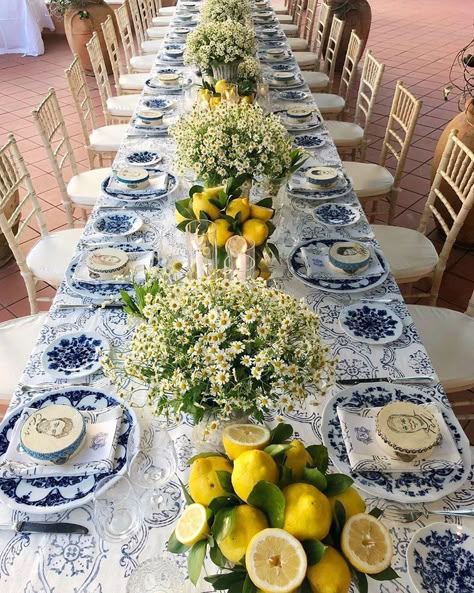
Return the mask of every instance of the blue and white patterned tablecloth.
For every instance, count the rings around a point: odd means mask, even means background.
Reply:
[[[111,544],[102,540],[96,535],[91,515],[92,505],[48,516],[48,520],[69,521],[87,525],[92,533],[88,536],[66,535],[16,534],[12,531],[0,531],[0,593],[125,593],[127,579],[138,563],[155,556],[169,556],[185,570],[185,557],[168,555],[164,546],[183,505],[177,481],[173,480],[166,488],[164,510],[158,513],[152,522],[144,524],[136,537],[122,544]],[[338,318],[341,306],[355,301],[362,295],[332,295],[310,289],[291,277],[286,269],[274,270],[274,275],[285,277],[280,283],[288,293],[304,298],[309,306],[320,313],[322,337],[332,346],[333,354],[339,358],[338,378],[415,375],[433,373],[430,361],[404,305],[396,284],[390,275],[382,285],[362,296],[372,298],[389,297],[401,300],[392,306],[403,320],[405,327],[402,337],[394,343],[383,346],[373,346],[352,341],[340,328]],[[132,330],[122,310],[58,310],[58,303],[73,303],[81,300],[63,283],[60,288],[36,347],[32,354],[22,380],[29,383],[49,381],[42,368],[40,358],[45,346],[62,333],[93,328],[107,337],[114,348],[122,347],[130,338]],[[184,256],[183,236],[174,226],[174,201],[186,196],[189,183],[182,181],[172,198],[155,202],[153,206],[139,211],[146,225],[132,239],[152,244],[162,257],[169,258]],[[334,236],[334,231],[316,224],[312,211],[313,206],[301,201],[288,201],[276,240],[282,256],[288,254],[295,240]],[[403,526],[388,523],[394,540],[395,554],[393,565],[402,577],[397,581],[378,583],[370,579],[370,591],[381,593],[415,593],[408,579],[405,554],[409,542],[416,528],[435,520],[431,518]],[[164,167],[174,171],[174,146],[170,139],[127,137],[115,159],[114,167],[124,162],[125,155],[134,150],[155,150],[164,156]],[[308,444],[318,442],[321,437],[321,413],[326,401],[322,401],[319,406],[297,411],[286,417],[293,425],[298,436]],[[186,461],[192,455],[191,426],[185,421],[170,428],[179,455],[179,475],[185,482],[187,475]],[[474,490],[471,474],[464,487],[447,497],[426,507],[448,509],[474,506]],[[339,155],[328,135],[326,144],[314,152],[313,163],[340,164]],[[356,225],[339,230],[338,235],[345,238],[372,237],[371,231],[363,215]],[[24,514],[11,510],[0,503],[0,524],[26,518]],[[402,504],[367,497],[368,506],[404,508]],[[87,242],[93,241],[95,234],[91,224],[97,215],[97,207],[87,224],[83,238]],[[295,104],[278,101],[277,93],[272,91],[272,110],[278,110]],[[17,392],[12,399],[12,408],[28,401],[29,396]],[[446,397],[439,386],[425,390],[446,404]],[[352,193],[344,202],[357,204],[357,197]],[[178,96],[178,110],[182,111],[184,101]],[[40,515],[34,515],[37,520],[45,519]],[[316,105],[309,100],[308,104],[317,109]],[[114,202],[103,197],[102,202]],[[325,132],[324,127],[315,133]],[[334,386],[333,393],[340,390]]]

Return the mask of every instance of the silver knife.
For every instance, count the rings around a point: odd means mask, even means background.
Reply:
[[[336,383],[343,385],[347,385],[351,386],[366,383],[385,382],[395,384],[432,384],[435,377],[429,376],[418,375],[420,376],[403,377],[397,378],[386,377],[368,378],[346,379],[336,379]]]
[[[60,304],[56,305],[56,309],[60,310],[79,309],[92,309],[90,310],[105,308],[123,308],[126,304],[122,302],[111,302],[113,303],[99,304],[87,304],[83,303],[69,304]]]
[[[37,522],[21,521],[16,521],[8,525],[0,525],[0,530],[12,530],[18,533],[65,533],[88,534],[89,530],[85,527],[77,524],[69,523]]]

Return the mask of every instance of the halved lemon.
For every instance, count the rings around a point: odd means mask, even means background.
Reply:
[[[233,424],[225,428],[222,434],[223,445],[227,455],[232,460],[236,459],[240,454],[249,450],[257,449],[262,450],[269,444],[271,436],[269,429],[265,426],[250,424]]]
[[[344,554],[348,561],[359,571],[368,574],[375,574],[384,570],[389,567],[393,556],[393,544],[389,531],[381,522],[371,515],[364,513],[360,513],[351,517],[345,524],[342,532],[341,541],[341,547]]]
[[[207,520],[207,513],[206,508],[203,504],[195,503],[186,507],[183,513],[176,524],[175,533],[176,539],[184,545],[192,546],[197,542],[205,538],[209,531]]]
[[[303,546],[297,539],[283,529],[268,528],[261,531],[254,536],[248,546],[245,559],[248,575],[255,586],[267,593],[289,593],[298,588],[305,578],[307,567],[307,558]]]

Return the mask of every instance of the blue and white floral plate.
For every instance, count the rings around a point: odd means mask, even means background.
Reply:
[[[267,49],[271,49],[271,46],[266,48],[260,48],[258,55],[259,61],[266,64],[278,64],[290,62],[294,63],[294,59],[291,52],[287,49],[282,55],[276,56],[269,56],[266,52]],[[277,41],[272,43],[277,43],[282,44],[278,47],[282,47],[286,43]]]
[[[378,345],[386,344],[396,340],[403,334],[403,322],[394,312],[391,308],[381,303],[355,303],[341,310],[339,317],[339,322],[342,329],[349,336],[357,341],[369,344]]]
[[[176,176],[167,171],[168,177],[167,187],[165,189],[161,190],[151,187],[139,190],[123,191],[117,191],[109,188],[110,176],[105,179],[102,183],[102,191],[109,197],[130,204],[136,204],[164,198],[172,193],[176,189],[178,182]],[[164,171],[157,169],[150,169],[150,176],[164,173]]]
[[[288,256],[288,267],[291,274],[308,286],[318,289],[325,292],[345,294],[349,294],[363,292],[371,289],[379,285],[384,282],[388,275],[388,265],[382,253],[376,249],[374,251],[376,257],[381,267],[381,272],[371,275],[366,275],[348,276],[335,272],[333,276],[328,273],[319,277],[311,277],[307,275],[307,269],[305,261],[301,251],[301,247],[312,247],[321,248],[327,250],[332,244],[342,240],[341,239],[311,239],[303,242],[295,246]]]
[[[95,487],[101,479],[110,475],[123,474],[126,470],[127,448],[129,436],[132,428],[137,422],[134,411],[127,404],[111,394],[96,388],[70,386],[39,395],[11,412],[0,425],[0,456],[6,452],[15,426],[25,407],[38,409],[53,404],[70,405],[79,410],[100,410],[108,407],[122,405],[123,411],[114,460],[115,466],[113,472],[108,473],[67,477],[37,477],[29,480],[20,478],[10,479],[0,479],[0,501],[14,509],[28,513],[55,513],[81,506],[92,500]]]
[[[285,91],[278,91],[278,99],[286,101],[295,101],[299,102],[304,101],[310,98],[310,94],[305,91],[295,90],[289,90]]]
[[[360,218],[361,214],[359,208],[344,204],[325,203],[320,205],[313,210],[314,218],[321,224],[331,227],[345,227],[355,224]]]
[[[130,152],[126,157],[127,162],[131,165],[146,166],[150,166],[158,164],[162,161],[162,157],[157,153],[152,151],[143,150],[139,151]]]
[[[296,69],[296,64],[294,63],[279,63],[271,66],[271,70],[278,72],[290,72]]]
[[[110,346],[107,340],[96,332],[83,331],[66,334],[59,337],[46,347],[41,357],[41,362],[44,369],[47,373],[57,378],[71,380],[86,377],[100,369],[99,350],[109,350]]]
[[[161,125],[157,126],[152,126],[148,124],[142,122],[138,117],[133,116],[130,120],[130,127],[128,132],[128,136],[160,137],[168,136],[169,120],[167,124],[164,120]]]
[[[148,98],[143,101],[144,106],[149,109],[156,109],[162,111],[167,111],[175,107],[175,103],[176,102],[164,97],[155,97],[151,98]]]
[[[311,119],[309,121],[301,122],[295,122],[294,119],[288,117],[285,110],[273,112],[280,116],[282,122],[286,129],[290,132],[302,132],[306,131],[313,130],[321,126],[322,122],[321,116],[317,113],[313,112]]]
[[[136,232],[141,228],[143,221],[141,217],[136,212],[130,211],[124,211],[120,212],[111,212],[102,214],[94,221],[93,226],[94,230],[98,233],[112,237],[121,237],[130,235]]]
[[[408,573],[413,585],[418,593],[474,593],[474,534],[465,527],[437,522],[426,526],[415,533],[407,549],[407,557]]]
[[[184,87],[191,83],[191,79],[187,79],[184,83],[172,86],[157,84],[152,81],[152,79],[147,79],[145,83],[146,90],[149,92],[158,92],[165,95],[168,94],[179,94],[183,91]]]
[[[322,201],[338,199],[344,197],[352,191],[352,185],[348,177],[341,171],[337,182],[332,187],[315,189],[309,186],[304,174],[308,167],[305,167],[298,170],[290,179],[287,184],[288,194],[291,197],[312,201]]]
[[[307,150],[311,150],[318,149],[325,145],[328,140],[324,137],[316,135],[299,135],[294,137],[293,142],[294,146],[301,148],[305,148]]]
[[[277,81],[273,78],[269,81],[269,85],[270,89],[277,90],[281,90],[286,89],[290,90],[299,88],[305,85],[304,79],[301,73],[296,73],[294,79],[290,81],[285,81],[283,82]]]
[[[397,385],[386,383],[365,383],[342,390],[328,401],[323,411],[321,423],[322,439],[337,470],[353,477],[356,486],[373,496],[403,503],[427,503],[436,501],[461,488],[468,477],[471,469],[471,455],[469,443],[453,411],[434,396],[436,388],[419,389],[406,385]],[[417,404],[432,403],[438,407],[453,437],[461,457],[459,464],[446,463],[423,473],[404,472],[400,473],[385,473],[372,471],[364,472],[355,472],[351,470],[340,421],[337,411],[338,407],[352,408],[356,409],[374,407],[381,407],[393,401],[405,401]]]
[[[259,40],[258,44],[260,47],[267,48],[280,48],[288,46],[286,41],[274,40]],[[279,55],[278,60],[282,59]]]

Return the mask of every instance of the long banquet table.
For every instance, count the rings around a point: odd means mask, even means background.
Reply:
[[[166,550],[166,542],[183,505],[177,478],[165,486],[165,507],[142,526],[137,536],[121,544],[111,544],[99,538],[93,525],[91,504],[49,515],[29,515],[38,520],[69,521],[87,525],[91,532],[88,536],[70,535],[17,534],[12,531],[0,531],[0,592],[8,593],[125,593],[128,576],[140,562],[156,556],[170,557],[185,571],[186,557],[170,555]],[[322,338],[331,345],[333,355],[338,357],[337,379],[348,378],[423,375],[434,373],[428,356],[421,342],[392,275],[378,287],[362,294],[338,295],[311,289],[292,277],[283,266],[275,275],[284,279],[277,282],[285,291],[302,298],[320,315]],[[58,304],[85,302],[63,282],[59,289],[40,337],[22,377],[22,382],[37,383],[51,380],[41,366],[40,359],[44,347],[61,333],[93,328],[108,338],[114,348],[122,348],[130,339],[132,330],[122,309],[82,309],[60,310]],[[339,327],[338,317],[341,306],[358,301],[361,297],[376,299],[384,298],[395,299],[392,305],[404,323],[404,332],[400,340],[384,346],[371,346],[350,340]],[[139,210],[146,224],[130,241],[152,244],[161,257],[169,260],[184,254],[184,235],[175,229],[174,201],[186,196],[189,183],[181,180],[178,190],[171,198],[159,200]],[[335,237],[330,228],[317,225],[311,211],[313,206],[301,201],[288,201],[276,240],[281,254],[286,256],[297,239]],[[412,535],[420,526],[441,519],[432,516],[412,524],[403,525],[387,522],[393,536],[395,555],[392,565],[400,575],[400,580],[379,583],[369,578],[369,591],[383,593],[416,593],[408,578],[405,554]],[[174,148],[172,139],[126,136],[114,162],[115,168],[124,162],[125,155],[132,150],[155,150],[164,156],[163,168],[174,171]],[[309,405],[286,416],[285,420],[292,423],[298,436],[309,444],[321,441],[321,413],[326,402],[321,400],[319,407]],[[185,418],[169,428],[178,452],[178,475],[185,482],[187,475],[186,461],[192,454],[191,423]],[[460,482],[456,491],[439,501],[424,505],[425,509],[449,509],[474,505],[474,490],[471,471],[464,485]],[[326,135],[327,143],[313,153],[311,162],[340,165],[340,159],[331,138]],[[370,240],[373,235],[363,214],[358,224],[336,231],[339,237]],[[78,251],[86,250],[97,237],[92,225],[102,204],[115,202],[102,195],[87,224]],[[27,518],[27,513],[10,509],[0,501],[0,524]],[[403,509],[407,505],[366,494],[368,507]],[[449,405],[441,385],[418,388],[444,404]],[[11,410],[26,403],[34,394],[16,391],[11,402]],[[280,102],[278,93],[271,91],[271,110],[283,109],[291,105]],[[345,201],[357,204],[357,197],[352,193]],[[34,498],[34,484],[30,492],[22,493],[27,497]],[[58,482],[58,490],[67,496],[65,487]],[[460,519],[445,518],[446,522],[461,523]],[[335,385],[329,397],[343,388]],[[315,132],[327,134],[323,127]],[[311,100],[307,103],[318,109]],[[98,381],[100,374],[91,379]]]

